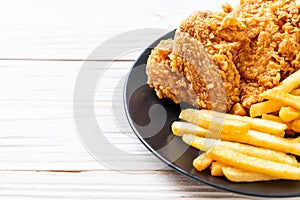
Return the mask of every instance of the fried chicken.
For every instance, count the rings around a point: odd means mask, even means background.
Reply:
[[[159,98],[168,98],[172,99],[175,103],[186,102],[192,105],[197,106],[197,97],[191,85],[185,77],[181,74],[177,72],[173,72],[171,69],[171,62],[168,56],[172,52],[173,40],[169,39],[170,40],[162,40],[152,51],[151,55],[149,56],[146,68],[146,72],[148,77],[148,84],[155,89],[156,93]]]
[[[241,101],[243,106],[248,108],[253,104],[262,101],[260,94],[264,91],[278,85],[280,81],[296,70],[300,67],[299,62],[300,58],[299,54],[300,48],[300,31],[299,27],[300,19],[299,7],[294,0],[243,0],[239,6],[226,16],[235,18],[247,27],[244,32],[247,38],[243,43],[242,47],[235,57],[234,61],[241,76]]]
[[[239,6],[233,9],[229,4],[223,6],[223,12],[196,12],[182,22],[177,29],[174,40],[169,50],[163,56],[154,50],[148,61],[147,67],[148,81],[150,86],[155,88],[159,97],[168,97],[177,102],[185,101],[199,108],[213,109],[225,105],[227,112],[236,103],[240,103],[247,109],[253,104],[262,101],[260,94],[266,90],[272,88],[289,75],[300,68],[300,28],[300,6],[296,4],[295,0],[241,0]],[[158,76],[167,67],[168,71],[180,76],[180,83],[170,78],[170,83],[164,79],[159,85]],[[160,61],[154,66],[153,56],[163,57],[165,67],[162,67]],[[178,92],[179,89],[188,89],[187,93]],[[156,74],[150,72],[157,69]],[[178,86],[182,83],[187,86]],[[169,88],[163,90],[159,88]]]
[[[199,107],[224,111],[229,110],[234,103],[239,102],[240,86],[240,76],[232,60],[233,59],[233,55],[240,47],[240,43],[236,42],[236,35],[230,38],[231,42],[222,42],[225,40],[217,33],[221,30],[227,30],[222,28],[222,23],[225,13],[201,12],[196,12],[181,23],[176,32],[174,41],[172,54],[170,55],[172,68],[184,74],[184,75],[191,84],[198,97]]]

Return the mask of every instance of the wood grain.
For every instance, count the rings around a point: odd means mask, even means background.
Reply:
[[[201,199],[201,200],[230,198],[228,199],[247,199],[245,197],[215,189],[193,181],[183,176],[172,171],[156,172],[148,172],[146,171],[137,173],[127,172],[101,171],[95,171],[91,172],[70,173],[60,172],[39,172],[35,173],[31,172],[0,172],[1,181],[0,190],[0,196],[14,199],[20,198],[25,199],[33,197],[37,199],[163,199]]]
[[[93,158],[84,147],[77,132],[73,117],[73,92],[77,74],[83,63],[84,62],[64,62],[54,61],[50,62],[38,61],[0,61],[0,88],[2,92],[0,94],[0,107],[1,111],[0,120],[0,170],[80,170],[107,169],[107,167],[102,165]],[[134,135],[126,119],[125,113],[123,113],[123,121],[118,124],[112,114],[113,110],[113,104],[111,103],[116,85],[126,74],[133,64],[132,62],[113,62],[112,64],[106,63],[110,67],[105,74],[95,94],[95,114],[104,134],[108,134],[109,140],[117,147],[130,152],[145,155],[144,163],[152,163],[154,167],[160,162],[152,154],[151,155]],[[119,97],[114,100],[114,105],[123,109],[122,91],[119,91]],[[92,74],[97,69],[90,69]]]
[[[48,1],[29,0],[25,2],[14,0],[3,0],[0,9],[0,28],[0,58],[19,59],[58,59],[67,60],[86,59],[91,52],[98,46],[110,38],[121,33],[138,29],[151,28],[158,28],[168,30],[172,30],[177,27],[181,20],[197,9],[208,10],[221,10],[221,3],[230,2],[235,6],[238,0],[204,1],[200,1],[188,0],[183,3],[179,1],[166,0],[162,3],[160,0],[142,1],[133,0],[121,1],[117,0],[103,1],[92,0],[82,1],[78,0],[70,1],[66,0],[62,1],[58,0]],[[126,56],[126,59],[135,59],[136,55]],[[128,46],[135,41],[127,41]],[[112,48],[116,48],[120,44],[116,43]]]

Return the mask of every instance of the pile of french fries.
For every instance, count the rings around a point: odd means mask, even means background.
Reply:
[[[235,182],[247,182],[277,180],[281,179],[292,180],[300,180],[300,164],[295,157],[300,156],[300,136],[296,137],[300,130],[300,88],[300,70],[299,70],[284,80],[276,87],[263,93],[262,97],[268,100],[264,102],[253,105],[250,110],[250,116],[241,116],[216,112],[209,110],[202,110],[190,109],[182,110],[179,117],[182,121],[175,121],[172,125],[172,131],[174,135],[182,137],[184,142],[200,150],[201,154],[193,160],[193,166],[199,171],[204,170],[210,166],[211,176],[224,176],[229,180]],[[290,132],[291,130],[295,138],[286,138],[285,134]]]
[[[266,91],[262,94],[262,98],[266,99],[266,101],[252,105],[250,109],[250,117],[261,117],[265,119],[282,123],[287,125],[287,133],[292,135],[300,132],[300,88],[299,90],[300,82],[300,70],[294,73],[281,82],[278,86]]]

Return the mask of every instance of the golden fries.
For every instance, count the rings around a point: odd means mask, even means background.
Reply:
[[[278,116],[273,115],[269,114],[263,114],[262,116],[262,120],[263,119],[276,122],[284,124],[287,126],[287,130],[292,130],[292,128],[291,123],[287,122],[285,122]]]
[[[282,103],[282,104],[296,108],[298,110],[300,110],[300,98],[299,96],[295,96],[291,94],[285,92],[274,90],[272,91],[266,92],[263,94],[262,95],[263,98]]]
[[[269,101],[258,103],[251,106],[250,111],[250,116],[253,117],[261,116],[262,114],[266,114],[276,112],[280,110],[279,116],[286,122],[290,122],[300,117],[300,89],[294,89],[299,87],[300,83],[300,70],[299,70],[289,76],[285,79],[277,86],[272,89],[266,90],[261,96],[262,98],[270,100]],[[292,108],[285,108],[287,107],[280,108],[283,106],[289,106]],[[295,109],[299,110],[297,113]]]
[[[291,94],[296,96],[300,96],[300,89],[295,89],[291,91]]]
[[[266,101],[261,103],[253,104],[250,108],[250,115],[251,117],[255,117],[262,116],[262,114],[271,113],[279,111],[280,109],[283,105],[281,103],[274,101]]]
[[[233,182],[252,182],[261,181],[278,180],[278,178],[259,173],[246,171],[241,169],[230,167],[229,166],[224,164],[217,161],[213,161],[210,167],[212,177],[213,176],[225,176],[229,180]]]
[[[210,166],[213,160],[209,157],[208,157],[206,153],[203,153],[197,157],[193,160],[193,165],[198,171],[202,171],[206,169],[206,168]]]
[[[255,118],[253,118],[245,116],[240,116],[236,115],[226,114],[225,117],[226,120],[234,120],[243,122],[249,124],[251,130],[261,131],[264,132],[283,137],[285,133],[284,131],[287,129],[287,126],[284,124],[267,120]],[[210,115],[210,117],[211,119],[215,112],[210,110],[209,110],[199,110],[198,113],[206,113]]]
[[[300,119],[297,119],[293,121],[291,125],[292,126],[292,130],[297,131],[295,132],[300,132]]]
[[[179,116],[179,118],[186,121],[194,124],[206,129],[209,129],[216,132],[223,133],[240,134],[244,134],[248,132],[249,130],[249,126],[247,123],[225,119],[225,114],[221,113],[216,113],[213,115],[203,112],[199,112],[199,110],[189,109],[185,109],[187,110],[182,110]]]
[[[299,76],[300,78],[300,69],[294,73],[281,82],[278,86],[272,89],[265,91],[261,96],[262,98],[267,99],[271,102],[275,102],[283,105],[280,109],[279,114],[280,119],[287,125],[287,130],[286,135],[295,135],[295,132],[300,132],[300,89],[298,88],[300,83]],[[269,116],[263,114],[262,118],[265,119],[267,118],[271,120],[280,122],[276,116]]]
[[[183,135],[183,141],[188,144],[198,149],[203,151],[207,151],[214,147],[217,147],[229,149],[242,153],[246,155],[253,156],[259,158],[276,162],[288,164],[296,166],[298,166],[298,162],[297,161],[294,157],[287,155],[284,153],[270,150],[252,146],[243,144],[230,142],[222,141],[200,137],[190,134],[185,134],[187,135]]]
[[[300,156],[300,137],[295,134],[300,133],[300,89],[295,89],[300,87],[300,70],[287,78],[276,87],[266,91],[261,96],[268,101],[263,102],[252,105],[249,111],[251,117],[241,116],[247,114],[237,103],[230,112],[236,115],[220,113],[209,110],[201,110],[187,109],[182,111],[179,118],[188,122],[174,122],[172,125],[172,131],[174,135],[181,136],[183,141],[187,144],[205,152],[193,160],[193,165],[198,171],[202,171],[210,166],[211,176],[224,176],[229,180],[233,182],[247,182],[277,180],[281,179],[296,180],[300,180],[300,164],[295,156]],[[284,138],[285,134],[296,137],[298,138]],[[260,116],[262,118],[253,118]]]
[[[216,161],[212,163],[210,168],[211,172],[211,175],[214,176],[224,176],[223,171],[222,173],[222,168],[225,167],[227,167],[227,165],[225,165],[217,161]]]
[[[221,135],[222,140],[231,141],[249,144],[256,146],[273,150],[277,151],[281,151],[287,153],[291,153],[299,156],[300,154],[300,143],[298,142],[292,141],[288,139],[260,132],[250,130],[247,134],[243,135],[235,135],[234,137],[231,135]]]
[[[297,110],[291,107],[285,107],[285,106],[281,108],[279,113],[279,117],[285,122],[290,122],[300,117],[300,112]]]
[[[282,120],[279,116],[277,116],[270,114],[263,114],[262,117],[262,119],[268,120],[280,123],[283,123],[288,124]]]
[[[276,178],[281,179],[300,180],[300,168],[298,167],[280,163],[246,155],[238,152],[236,152],[230,149],[222,148],[214,148],[209,152],[209,156],[214,160],[220,161],[221,162],[230,166],[237,166],[241,169],[252,172],[259,172],[263,174],[271,176]]]
[[[177,136],[181,136],[185,134],[188,134],[192,132],[194,134],[198,136],[204,137],[208,136],[208,130],[193,124],[185,122],[178,121],[174,121],[176,122],[173,122],[171,127],[173,134]]]
[[[283,91],[288,93],[292,91],[293,89],[297,88],[300,84],[300,70],[299,70],[295,72],[282,81],[278,86],[268,91],[275,91],[273,90]]]
[[[185,143],[198,149],[202,151],[207,151],[219,144],[217,144],[221,141],[214,139],[200,137],[190,134],[184,134],[182,138],[182,139]]]
[[[296,155],[300,155],[300,143],[295,141],[284,138],[283,138],[265,133],[250,130],[248,133],[244,134],[236,134],[224,133],[220,135],[220,139],[223,140],[227,141],[238,142],[253,145],[255,146],[283,152],[288,153],[292,153]],[[186,133],[188,133],[197,135],[197,132],[193,132],[193,129]],[[206,141],[209,142],[209,140]]]
[[[263,181],[276,180],[279,178],[277,178],[263,174],[254,172],[251,172],[235,168],[231,167],[222,167],[222,172],[228,180],[232,181],[233,182],[248,182]]]

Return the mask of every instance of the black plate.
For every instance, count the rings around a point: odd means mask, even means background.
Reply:
[[[147,85],[146,66],[147,60],[152,48],[158,44],[161,39],[167,39],[174,36],[174,30],[156,41],[146,49],[138,59],[129,74],[126,82],[124,91],[125,107],[128,119],[135,133],[142,142],[150,151],[164,162],[177,171],[182,173],[193,179],[212,186],[229,191],[241,194],[265,197],[293,197],[300,196],[300,181],[276,181],[249,183],[233,183],[222,177],[215,177],[211,176],[208,170],[203,172],[197,172],[192,165],[193,159],[200,153],[196,148],[189,147],[179,138],[173,135],[170,128],[173,121],[178,120],[178,116],[182,108],[188,106],[183,104],[176,104],[167,99],[159,99],[152,88]]]

